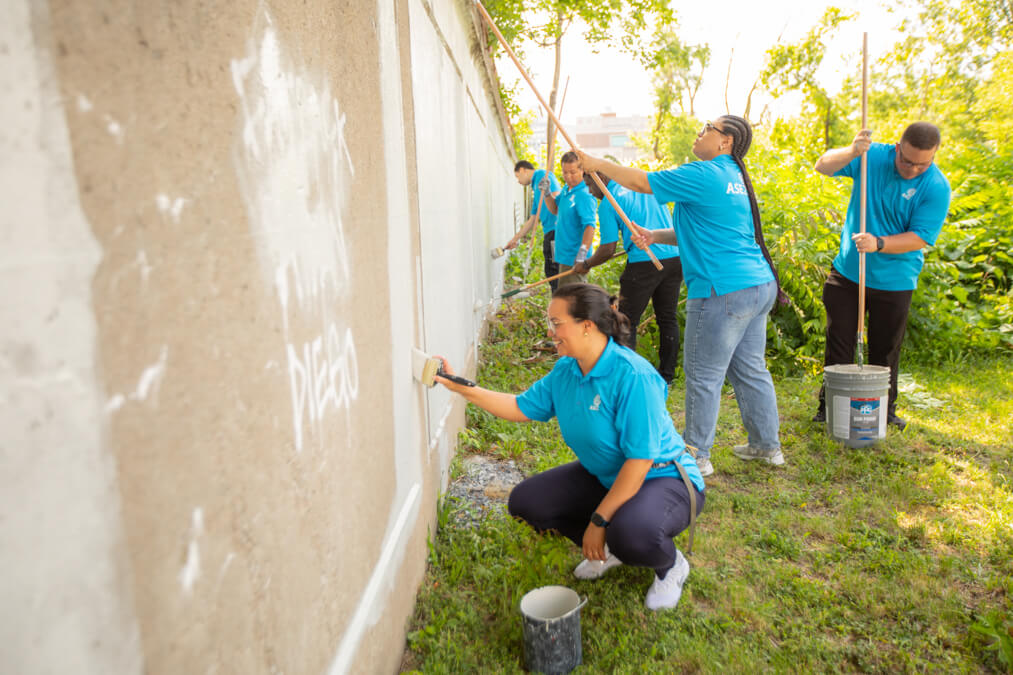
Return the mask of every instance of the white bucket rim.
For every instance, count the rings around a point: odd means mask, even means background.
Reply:
[[[550,585],[537,588],[530,591],[523,596],[520,603],[520,611],[524,616],[537,621],[557,621],[565,618],[582,607],[589,599],[585,596],[582,600],[578,593],[569,587],[558,585]]]

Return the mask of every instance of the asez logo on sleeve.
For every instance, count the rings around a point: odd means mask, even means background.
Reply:
[[[737,183],[729,182],[727,185],[726,194],[731,194],[744,195],[748,194],[744,184],[742,183]]]

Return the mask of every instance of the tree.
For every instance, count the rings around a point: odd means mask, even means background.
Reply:
[[[658,27],[649,53],[642,58],[644,65],[652,71],[652,82],[654,90],[655,110],[654,122],[651,134],[653,156],[659,162],[667,158],[662,150],[663,138],[672,138],[672,132],[685,126],[685,121],[695,118],[695,98],[702,82],[703,73],[710,61],[711,50],[708,45],[684,45],[678,36],[672,24]],[[677,103],[682,120],[673,125],[669,124]],[[679,159],[680,155],[669,154],[668,159]]]
[[[606,43],[635,55],[641,55],[650,48],[640,38],[646,33],[650,23],[664,24],[674,20],[667,0],[611,0],[608,4],[583,0],[490,0],[485,6],[508,42],[514,43],[517,36],[523,36],[533,41],[538,47],[553,48],[555,57],[552,82],[548,103],[555,110],[561,69],[561,50],[563,37],[575,23],[580,22],[584,28],[583,37],[592,44]],[[553,136],[555,129],[551,119],[547,127],[547,140]],[[490,47],[495,49],[495,38],[490,35]]]
[[[838,26],[854,17],[845,14],[837,8],[833,7],[827,9],[817,25],[798,44],[776,45],[767,51],[767,63],[760,76],[761,84],[774,96],[779,96],[788,91],[800,91],[805,97],[806,104],[812,107],[817,116],[822,121],[824,148],[832,147],[831,131],[835,110],[831,97],[817,79],[817,73],[825,55],[827,40]]]

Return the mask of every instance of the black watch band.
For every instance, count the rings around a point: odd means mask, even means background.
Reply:
[[[884,238],[880,236],[876,236],[876,251],[879,252],[884,248],[885,244]]]
[[[595,525],[603,528],[607,528],[611,522],[603,518],[599,513],[595,512],[591,515],[590,522]]]

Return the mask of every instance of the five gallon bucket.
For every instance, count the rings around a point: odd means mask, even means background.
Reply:
[[[868,447],[886,435],[887,412],[890,371],[888,367],[881,366],[845,364],[826,366],[824,376],[828,434],[852,448]]]
[[[527,669],[532,672],[553,673],[568,673],[582,663],[580,609],[587,601],[586,596],[582,601],[575,591],[563,586],[545,586],[533,590],[524,595],[520,603],[523,625],[524,651]]]

